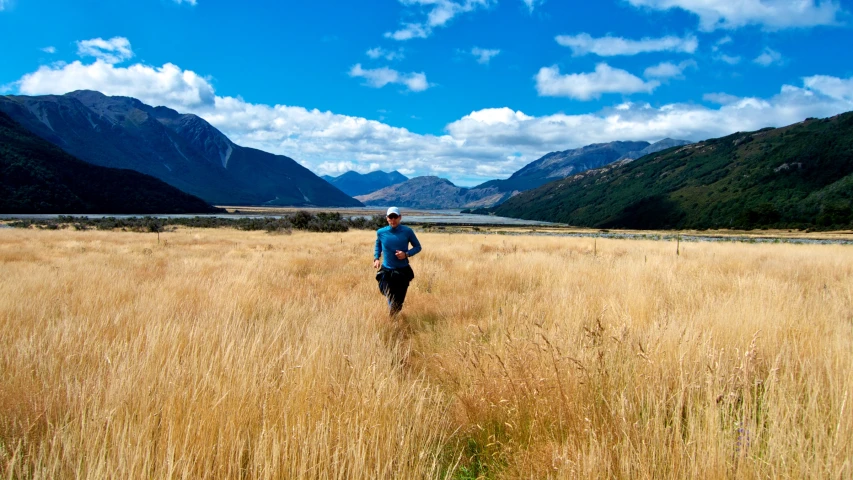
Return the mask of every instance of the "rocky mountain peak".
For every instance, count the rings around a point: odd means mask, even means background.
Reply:
[[[521,177],[550,178],[564,177],[580,170],[598,167],[616,160],[630,152],[642,150],[650,145],[647,141],[636,142],[615,141],[608,143],[591,144],[580,148],[550,153],[524,167],[512,175],[509,179],[517,179]]]
[[[404,182],[409,179],[396,171],[389,173],[379,170],[363,174],[353,171],[349,171],[337,177],[325,176],[323,178],[333,185],[349,195],[354,196],[367,194],[395,184]]]
[[[203,119],[193,114],[184,114],[172,115],[170,111],[155,111],[158,121],[175,132],[188,141],[193,146],[202,152],[209,161],[219,163],[223,168],[227,168],[229,161],[234,150],[234,144],[222,133]]]

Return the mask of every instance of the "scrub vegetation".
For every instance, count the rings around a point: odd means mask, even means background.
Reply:
[[[0,474],[12,478],[851,478],[853,469],[853,252],[848,246],[726,243],[680,243],[638,240],[469,235],[417,232],[425,250],[412,260],[416,274],[401,318],[391,322],[371,270],[373,232],[274,232],[183,228],[157,235],[148,232],[0,229]]]
[[[52,230],[70,228],[77,230],[86,230],[90,229],[132,231],[139,232],[173,230],[179,226],[195,228],[232,228],[240,230],[264,230],[271,233],[289,233],[293,230],[303,230],[315,232],[344,232],[352,228],[374,230],[388,224],[382,214],[375,214],[371,216],[353,215],[345,217],[336,212],[319,212],[313,213],[303,210],[296,211],[275,216],[236,217],[211,216],[179,217],[96,217],[59,215],[55,218],[27,218],[9,222],[8,226],[15,228],[35,228]]]

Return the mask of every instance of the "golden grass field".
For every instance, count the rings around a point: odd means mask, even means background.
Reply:
[[[260,232],[182,229],[157,236],[151,233],[50,231],[1,229],[0,236],[0,460],[5,478],[306,478],[329,479],[372,478],[853,478],[853,246],[681,243],[678,257],[674,242],[518,236],[418,233],[425,250],[411,261],[416,274],[401,318],[391,322],[372,275],[373,232],[268,234]]]

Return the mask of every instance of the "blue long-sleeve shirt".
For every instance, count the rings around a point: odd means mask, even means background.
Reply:
[[[421,245],[414,232],[411,228],[403,225],[399,225],[395,228],[387,226],[377,230],[377,238],[375,244],[374,259],[383,258],[383,266],[387,268],[401,268],[409,265],[408,258],[415,255],[421,251]],[[396,257],[396,250],[405,251],[408,257],[402,260]],[[411,243],[412,249],[408,248]]]

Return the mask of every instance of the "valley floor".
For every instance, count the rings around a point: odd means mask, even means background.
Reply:
[[[681,243],[677,255],[672,242],[599,238],[453,234],[418,230],[424,251],[412,260],[416,275],[401,318],[390,321],[371,269],[374,232],[276,234],[183,228],[159,235],[148,233],[0,229],[0,468],[6,478],[768,478],[851,478],[853,467],[853,251],[850,246],[729,243]]]
[[[578,227],[560,224],[475,214],[460,214],[458,210],[433,210],[403,209],[405,219],[404,223],[413,223],[433,231],[442,231],[442,233],[468,233],[527,234],[577,236],[621,236],[631,239],[674,239],[679,236],[689,239],[716,239],[733,241],[770,240],[788,241],[811,240],[853,244],[853,230],[826,231],[765,229],[747,230],[639,230],[619,229],[607,230]],[[304,210],[315,214],[321,212],[335,212],[345,216],[368,215],[377,215],[384,216],[385,209],[381,207],[339,208],[269,207],[248,207],[220,206],[232,215],[285,215]]]

